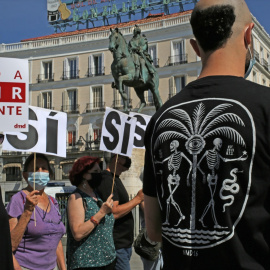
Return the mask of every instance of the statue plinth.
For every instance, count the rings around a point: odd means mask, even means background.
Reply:
[[[145,149],[138,149],[134,148],[132,152],[132,154],[131,158],[132,162],[131,166],[129,170],[123,173],[122,173],[120,177],[129,195],[136,195],[138,191],[142,188],[142,180],[141,182],[140,177],[143,167],[144,167],[144,163]]]

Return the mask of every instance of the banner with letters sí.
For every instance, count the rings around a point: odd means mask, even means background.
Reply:
[[[67,114],[63,112],[56,111],[32,106],[29,106],[29,132],[5,132],[5,139],[3,143],[3,150],[15,151],[22,152],[34,152],[58,156],[62,157],[66,157],[66,146]]]
[[[0,57],[0,132],[17,131],[28,131],[28,122],[29,80],[29,75],[28,60],[23,59],[7,58]]]

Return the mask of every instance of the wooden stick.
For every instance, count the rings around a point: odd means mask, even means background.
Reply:
[[[113,194],[114,185],[115,179],[116,168],[118,160],[118,153],[116,156],[116,160],[115,164],[114,173],[113,179],[112,190],[111,194]]]
[[[33,187],[34,191],[35,189],[35,177],[36,163],[36,153],[34,153],[34,171],[33,169],[34,177],[33,181],[34,179]],[[34,222],[36,228],[36,216],[35,207],[34,209]]]

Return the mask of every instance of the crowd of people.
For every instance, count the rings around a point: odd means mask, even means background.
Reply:
[[[202,61],[202,70],[197,80],[188,84],[183,90],[163,105],[150,120],[145,136],[145,162],[143,174],[143,187],[131,201],[120,178],[121,174],[131,167],[131,158],[113,154],[104,171],[100,170],[98,158],[84,156],[75,161],[69,175],[70,181],[77,188],[69,197],[67,205],[67,229],[63,225],[56,200],[44,192],[52,172],[47,157],[42,154],[30,155],[24,165],[23,176],[28,185],[12,197],[6,209],[3,205],[0,191],[0,268],[6,270],[19,269],[38,270],[69,269],[130,270],[130,259],[132,253],[134,222],[131,210],[139,205],[144,213],[141,226],[146,228],[139,238],[150,247],[162,243],[155,260],[149,261],[150,255],[142,259],[145,270],[223,270],[231,269],[262,270],[270,269],[270,237],[269,230],[270,221],[269,170],[270,156],[269,142],[270,124],[270,93],[268,88],[245,80],[251,70],[254,60],[252,30],[254,26],[250,12],[244,0],[200,0],[194,8],[190,21],[195,38],[190,41],[193,48]],[[67,230],[67,245],[66,262],[61,239]]]
[[[4,263],[4,269],[29,270],[71,270],[75,269],[124,270],[130,270],[130,262],[134,237],[134,222],[131,210],[138,205],[142,205],[144,198],[142,190],[131,200],[120,178],[121,173],[128,170],[132,164],[129,157],[113,154],[108,162],[106,169],[102,171],[99,165],[101,159],[89,156],[81,157],[75,161],[69,174],[70,183],[77,188],[70,195],[66,206],[67,222],[66,229],[63,223],[56,199],[45,193],[45,189],[53,173],[47,157],[43,154],[30,154],[24,164],[23,176],[28,186],[14,195],[6,208],[1,204],[0,213],[2,229],[6,232],[2,243],[6,243],[5,252],[0,255]],[[65,233],[67,234],[66,261],[61,240]],[[152,265],[144,270],[161,270],[160,266],[153,268],[154,262],[148,262]]]

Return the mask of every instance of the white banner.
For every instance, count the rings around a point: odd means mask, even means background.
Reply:
[[[135,112],[130,112],[129,115],[136,118],[137,119],[135,131],[134,136],[133,148],[145,149],[144,143],[144,139],[146,128],[151,118],[151,116],[137,113]]]
[[[29,73],[28,60],[22,59],[8,58],[4,58],[0,57],[0,131],[4,132],[17,131],[28,131],[28,121],[29,79]]]
[[[132,153],[134,133],[136,125],[136,119],[126,114],[116,110],[106,107],[102,130],[100,146],[100,150],[101,150],[130,157]]]
[[[67,114],[63,112],[55,111],[41,108],[37,107],[29,106],[29,132],[19,132],[5,133],[5,138],[3,144],[3,150],[17,151],[22,152],[34,152],[58,156],[62,157],[66,157],[66,141],[67,119]]]

